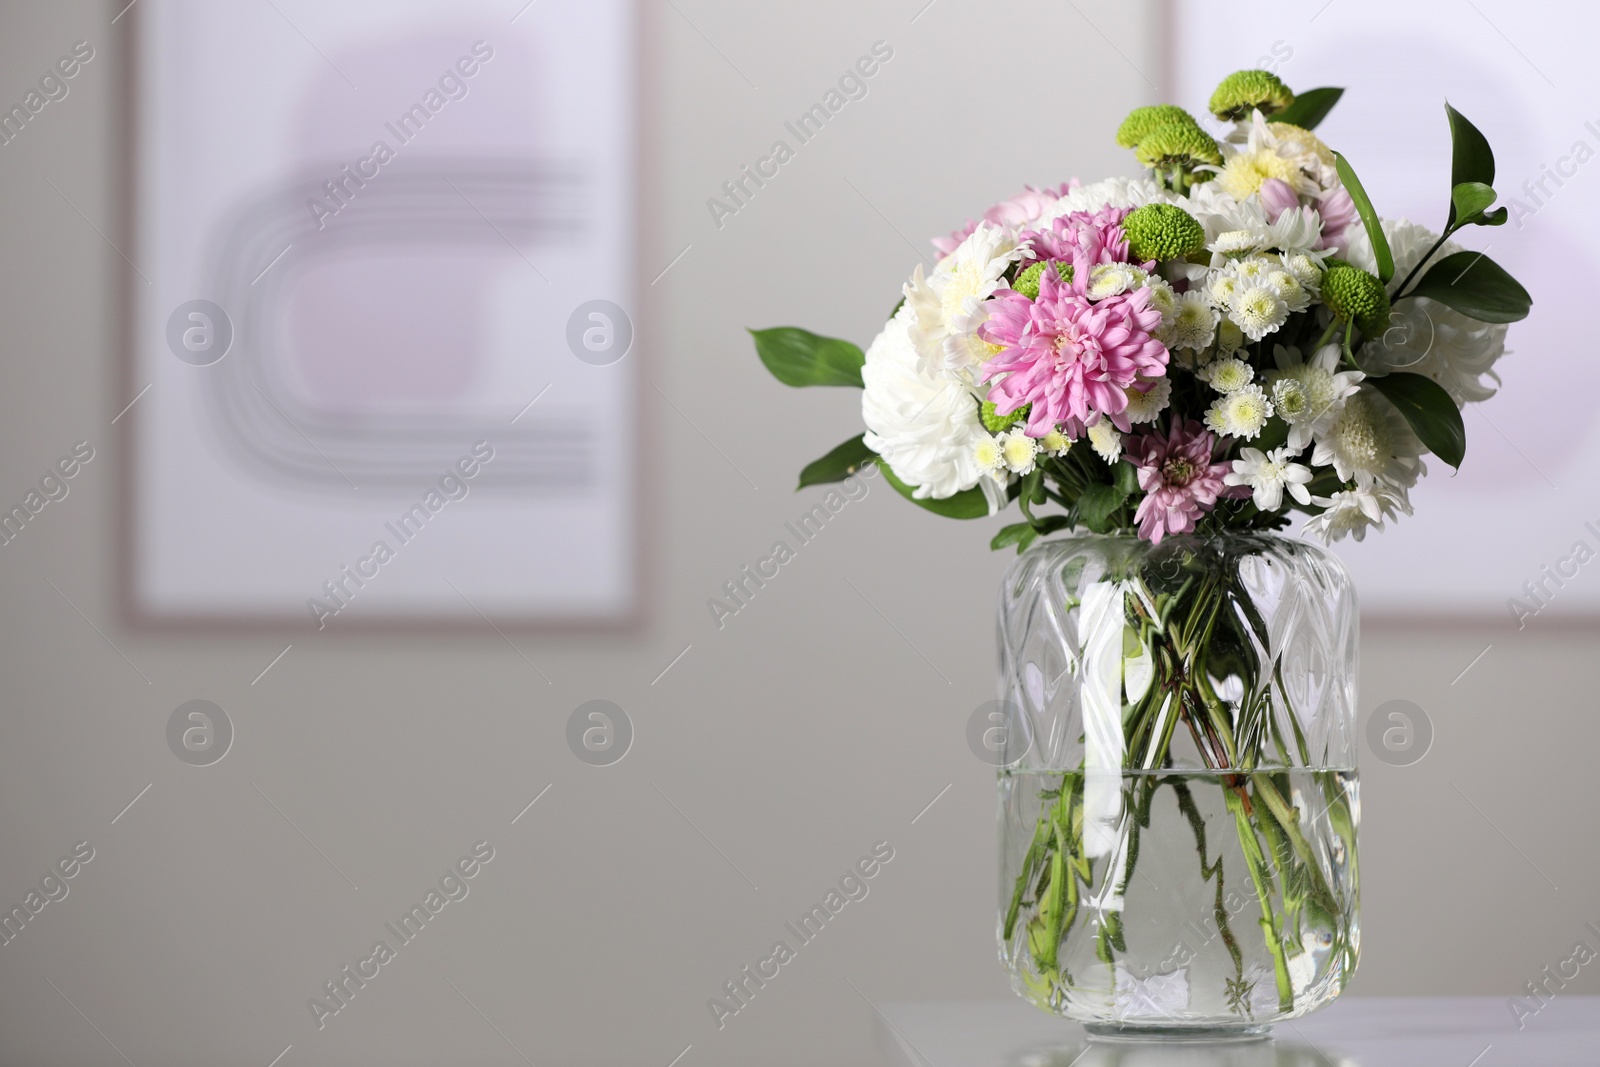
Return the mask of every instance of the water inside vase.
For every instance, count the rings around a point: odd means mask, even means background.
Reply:
[[[1355,968],[1359,942],[1355,833],[1359,820],[1358,778],[1354,770],[1265,769],[1249,772],[1178,771],[1001,771],[1000,951],[1017,993],[1045,1010],[1091,1024],[1111,1024],[1120,1030],[1249,1032],[1271,1022],[1304,1014],[1335,998]]]

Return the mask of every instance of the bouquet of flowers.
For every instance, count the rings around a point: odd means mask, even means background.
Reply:
[[[1295,94],[1273,74],[1253,69],[1225,77],[1210,99],[1211,124],[1171,104],[1136,108],[1115,133],[1144,169],[1139,175],[1025,190],[935,244],[938,261],[914,268],[900,304],[868,350],[792,327],[753,331],[759,357],[784,384],[861,386],[864,432],[803,469],[800,486],[837,481],[874,462],[900,494],[938,515],[976,519],[1016,503],[1022,518],[995,534],[991,547],[1024,549],[1057,530],[1122,535],[1039,545],[1008,575],[1001,603],[1003,698],[1017,702],[1046,749],[1026,768],[1002,764],[1004,884],[999,939],[1019,992],[1050,1010],[1101,1023],[1135,1018],[1176,964],[1154,964],[1144,993],[1133,923],[1152,954],[1177,935],[1161,924],[1209,925],[1227,956],[1184,965],[1185,1017],[1214,1025],[1296,1015],[1334,997],[1354,967],[1357,948],[1353,729],[1355,620],[1347,577],[1321,548],[1271,536],[1303,511],[1306,531],[1332,542],[1412,512],[1409,496],[1430,454],[1458,468],[1466,451],[1461,406],[1493,395],[1508,325],[1529,313],[1529,294],[1492,260],[1451,240],[1467,226],[1498,226],[1493,155],[1482,133],[1447,104],[1453,158],[1442,232],[1377,215],[1349,162],[1312,132],[1343,93],[1331,87]],[[1147,843],[1192,835],[1199,879],[1179,894],[1145,897],[1139,834]]]
[[[1466,446],[1460,406],[1490,397],[1508,323],[1526,316],[1531,298],[1510,275],[1481,253],[1462,250],[1450,237],[1467,226],[1503,225],[1507,209],[1493,209],[1494,160],[1484,135],[1447,104],[1453,143],[1451,189],[1442,235],[1409,221],[1379,219],[1348,161],[1311,132],[1343,93],[1337,88],[1295,94],[1269,72],[1247,69],[1224,78],[1210,100],[1211,115],[1228,126],[1219,139],[1180,106],[1142,106],[1126,116],[1115,136],[1147,170],[1135,177],[1027,189],[942,239],[933,269],[917,266],[891,319],[868,349],[791,327],[752,331],[762,362],[786,385],[860,385],[865,432],[804,469],[800,486],[842,479],[870,460],[903,495],[933,512],[958,519],[987,516],[1016,501],[1024,521],[1002,528],[991,544],[1025,549],[1038,536],[1064,529],[1135,530],[1147,541],[1209,528],[1278,529],[1302,510],[1306,531],[1334,541],[1412,512],[1408,492],[1425,470],[1424,453],[1458,468]]]

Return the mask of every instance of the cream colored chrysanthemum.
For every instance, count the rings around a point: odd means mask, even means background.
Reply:
[[[1205,370],[1204,377],[1217,392],[1224,394],[1234,393],[1250,385],[1254,381],[1255,372],[1249,363],[1237,358],[1230,357],[1212,363]]]
[[[1243,334],[1253,342],[1276,330],[1287,318],[1289,311],[1287,304],[1270,286],[1258,285],[1242,290],[1231,303],[1229,317],[1239,328]]]
[[[1127,292],[1142,285],[1148,276],[1143,269],[1128,263],[1108,263],[1094,266],[1090,272],[1090,281],[1086,294],[1090,300],[1100,300]]]
[[[1056,429],[1053,429],[1039,439],[1039,447],[1049,455],[1056,456],[1065,454],[1070,448],[1074,442]]]
[[[1108,420],[1103,418],[1088,428],[1087,435],[1092,448],[1106,463],[1115,463],[1122,453],[1122,436]]]
[[[1273,405],[1259,385],[1248,385],[1238,390],[1222,396],[1209,407],[1205,416],[1205,425],[1219,435],[1249,439],[1255,439],[1273,413]]]
[[[1156,335],[1170,350],[1179,349],[1198,351],[1210,345],[1215,335],[1219,314],[1204,294],[1197,291],[1188,291],[1180,297],[1171,323]]]
[[[1005,464],[1001,440],[984,434],[975,444],[973,451],[973,459],[979,470],[990,475],[1000,476]]]
[[[1034,470],[1038,446],[1036,439],[1027,436],[1021,426],[1004,434],[999,440],[1000,451],[1006,468],[1012,473],[1019,475],[1027,475]]]
[[[1128,399],[1126,414],[1129,421],[1135,424],[1153,422],[1162,411],[1166,409],[1170,401],[1171,385],[1170,380],[1164,377],[1152,384],[1144,391],[1131,387],[1125,391]]]

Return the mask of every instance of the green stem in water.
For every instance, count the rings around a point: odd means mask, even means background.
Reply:
[[[1242,786],[1235,785],[1225,789],[1225,802],[1230,812],[1234,815],[1238,836],[1257,895],[1261,910],[1260,922],[1266,944],[1273,957],[1280,1012],[1291,1012],[1294,1005],[1294,992],[1281,939],[1272,898],[1272,879],[1248,812],[1248,799]]]

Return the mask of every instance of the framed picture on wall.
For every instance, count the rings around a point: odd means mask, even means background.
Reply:
[[[636,301],[637,77],[635,12],[630,0],[528,5],[401,0],[233,5],[194,0],[147,0],[126,14],[136,29],[130,65],[131,227],[126,376],[131,461],[127,472],[125,594],[134,619],[158,624],[271,623],[322,630],[380,624],[623,625],[640,611]]]

